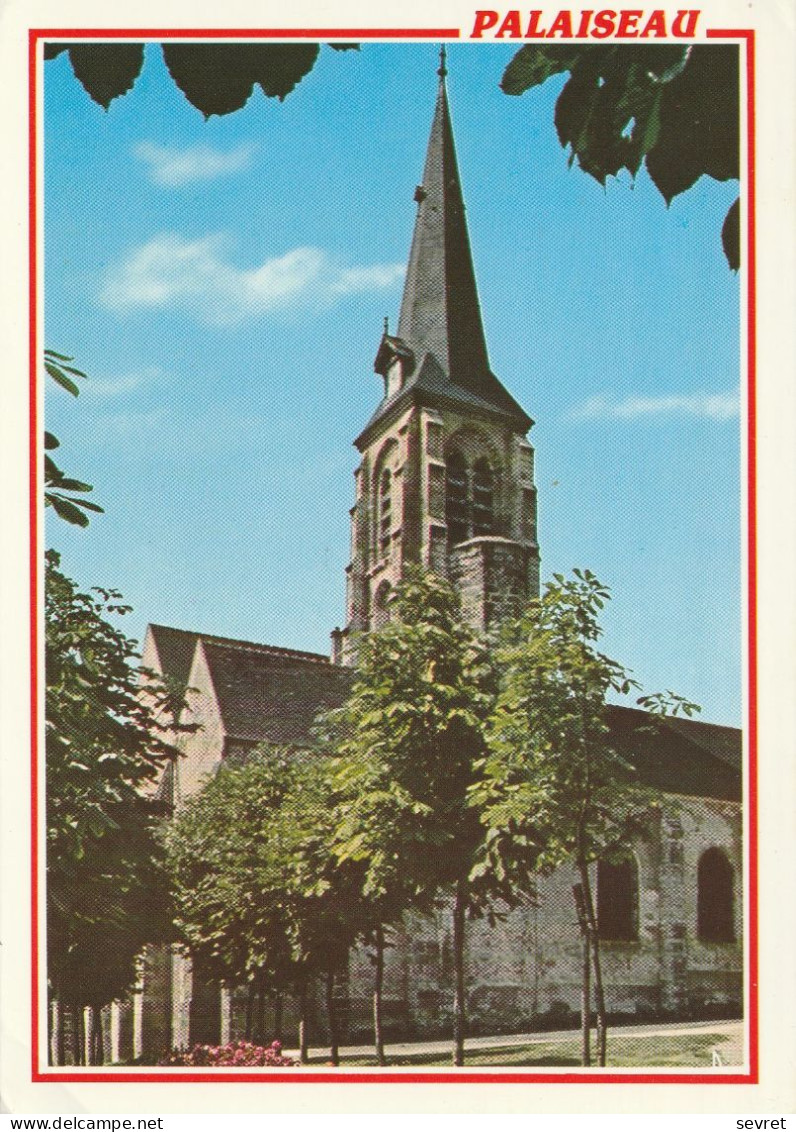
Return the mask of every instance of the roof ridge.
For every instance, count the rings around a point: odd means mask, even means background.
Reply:
[[[314,663],[331,664],[330,659],[326,655],[313,652],[231,638],[225,638],[210,634],[196,633],[199,642],[233,651],[259,653],[274,656],[283,656],[298,659],[307,660]]]
[[[324,654],[255,642],[244,639],[226,637],[215,634],[211,634],[196,630],[186,630],[158,623],[150,622],[149,627],[154,631],[163,630],[169,633],[175,633],[211,644],[243,651],[254,651],[274,655],[281,655],[310,660],[314,662],[330,664],[329,657]]]

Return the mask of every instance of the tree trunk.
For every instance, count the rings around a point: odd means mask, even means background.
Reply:
[[[382,1067],[387,1064],[385,1053],[382,1023],[382,1003],[384,972],[384,953],[385,945],[383,928],[380,924],[376,929],[375,944],[375,970],[373,1000],[374,1045],[377,1064]]]
[[[581,1064],[585,1067],[591,1066],[591,946],[587,912],[582,884],[574,884],[573,892],[581,935],[582,951],[581,994]]]
[[[592,953],[594,976],[594,987],[597,1030],[597,1064],[602,1067],[606,1066],[607,1050],[607,1014],[602,977],[598,936],[595,931],[593,938]]]
[[[100,1066],[105,1065],[105,1045],[102,1015],[102,1006],[96,1006],[94,1010],[94,1049],[93,1053],[94,1059],[93,1064]]]
[[[464,963],[465,921],[466,904],[462,885],[458,884],[456,891],[453,912],[453,951],[454,973],[453,1036],[453,1049],[452,1064],[458,1067],[464,1065],[464,1045],[466,1026],[465,980]]]
[[[329,970],[326,977],[326,1005],[329,1035],[330,1061],[333,1066],[339,1066],[339,1039],[337,1013],[334,997],[335,975],[334,970]]]
[[[71,1026],[71,1040],[72,1062],[74,1066],[83,1065],[82,1054],[83,1047],[82,1036],[82,1008],[73,1004],[70,1006]]]
[[[253,1027],[253,1012],[255,991],[253,985],[249,984],[247,991],[244,1030],[246,1040],[251,1040]]]
[[[273,1036],[274,1040],[282,1041],[283,1033],[283,996],[281,991],[276,991],[274,995],[274,1032]]]
[[[581,1062],[583,1066],[591,1066],[591,997],[590,978],[591,950],[590,943],[587,933],[582,933],[582,976],[581,999]]]
[[[50,1038],[50,1065],[55,1066],[62,1066],[64,1062],[64,1049],[63,1016],[62,1005],[58,998],[53,998],[50,1010],[51,1025]]]
[[[299,997],[299,1011],[300,1015],[299,1024],[299,1054],[300,1064],[304,1065],[308,1064],[307,1016],[308,1002],[307,988],[304,985],[301,989]]]
[[[598,926],[596,921],[587,864],[580,861],[579,868],[583,888],[585,909],[587,918],[594,977],[594,988],[597,1036],[597,1064],[602,1067],[606,1065],[607,1047],[607,1015],[601,969]]]
[[[83,1057],[83,1065],[92,1066],[96,1064],[96,1040],[95,1036],[96,1024],[95,1010],[92,1004],[84,1007],[83,1011],[84,1023],[83,1044],[84,1048]]]
[[[265,994],[264,990],[260,989],[257,996],[257,1037],[260,1044],[264,1046],[267,1040],[266,1027],[266,1015]]]

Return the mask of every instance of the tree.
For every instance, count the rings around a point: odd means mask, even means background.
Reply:
[[[85,1005],[96,1011],[128,990],[136,980],[136,958],[144,944],[168,937],[168,895],[157,831],[163,811],[152,790],[165,761],[177,754],[164,737],[173,726],[172,717],[162,718],[159,686],[150,678],[147,701],[141,699],[135,644],[106,618],[129,611],[115,591],[97,590],[87,595],[62,573],[58,553],[46,552],[45,627],[46,659],[46,741],[48,972],[53,1001],[72,1010],[73,1020]],[[86,1041],[90,1056],[102,1059],[93,1034]],[[55,1026],[53,1048],[59,1061],[62,1036]]]
[[[335,770],[338,822],[336,851],[341,860],[363,864],[364,895],[372,902],[375,920],[376,974],[374,1005],[377,1057],[383,1062],[380,1019],[383,930],[396,924],[408,907],[427,912],[436,896],[453,892],[452,929],[455,992],[453,1007],[453,1063],[463,1065],[466,1022],[464,952],[466,917],[481,915],[497,897],[494,887],[470,876],[482,836],[478,815],[468,800],[484,750],[484,720],[490,708],[493,675],[487,652],[461,618],[458,595],[443,578],[409,567],[392,595],[389,623],[361,640],[359,663],[351,698],[335,718],[339,739]]]
[[[570,162],[575,161],[601,184],[624,168],[635,178],[644,161],[650,177],[669,205],[674,197],[692,187],[703,174],[721,181],[739,178],[739,63],[737,46],[720,44],[636,45],[570,44],[525,45],[509,63],[500,86],[508,95],[518,95],[565,71],[570,74],[556,102],[555,123],[561,145],[570,149]],[[740,263],[739,203],[737,198],[726,215],[722,231],[723,248],[730,267],[737,271]]]
[[[576,570],[571,580],[557,574],[547,586],[541,599],[531,604],[499,653],[503,681],[491,721],[488,753],[483,766],[483,780],[471,790],[498,857],[509,836],[521,831],[536,848],[535,868],[548,871],[570,862],[577,876],[573,891],[584,951],[582,1000],[583,1064],[590,1064],[590,970],[594,977],[598,1064],[605,1065],[607,1033],[606,1010],[601,973],[598,925],[595,914],[589,867],[596,861],[622,858],[633,838],[642,833],[658,803],[654,795],[640,783],[632,765],[614,748],[606,717],[606,697],[612,693],[625,695],[638,686],[624,667],[598,650],[600,613],[611,594],[590,571]],[[655,714],[691,714],[699,708],[672,693],[639,697],[638,704]]]
[[[173,80],[189,102],[207,117],[227,114],[240,109],[247,103],[257,84],[265,96],[283,100],[314,67],[320,52],[318,43],[190,43],[170,42],[161,45],[164,61]],[[136,82],[144,63],[144,43],[45,43],[44,56],[48,61],[67,51],[74,74],[91,98],[106,110],[114,99],[128,93]],[[335,51],[358,49],[356,44],[335,43],[326,46]]]
[[[86,510],[101,514],[104,509],[97,504],[83,498],[83,494],[93,490],[91,485],[67,476],[46,453],[60,447],[58,439],[49,431],[45,431],[44,438],[45,456],[44,461],[45,469],[45,507],[52,507],[58,516],[72,524],[85,527],[90,522]],[[71,365],[72,358],[45,348],[44,355],[44,367],[46,372],[56,383],[74,396],[78,396],[80,390],[74,378],[85,378],[85,374]]]
[[[176,926],[193,959],[208,973],[230,986],[247,985],[251,995],[294,993],[300,1008],[299,1044],[302,1062],[306,1062],[308,993],[314,977],[325,978],[332,1062],[338,1061],[337,1025],[333,997],[335,975],[344,968],[348,950],[358,930],[355,887],[349,882],[349,869],[340,869],[328,850],[331,814],[327,763],[314,752],[261,748],[242,763],[224,764],[199,794],[188,800],[166,834],[169,862],[175,892]]]

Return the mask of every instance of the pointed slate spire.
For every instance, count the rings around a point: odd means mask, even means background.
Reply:
[[[409,398],[421,404],[448,404],[465,410],[486,412],[510,420],[513,428],[526,433],[533,422],[490,370],[468,232],[445,85],[445,49],[439,58],[439,87],[422,182],[413,193],[418,206],[397,331],[393,335],[385,328],[373,368],[385,378],[385,397],[354,443],[362,450],[385,418],[398,412]],[[402,377],[396,384],[388,378],[396,361],[401,361]]]
[[[387,414],[395,413],[409,396],[424,403],[453,403],[469,410],[481,410],[507,418],[523,433],[534,423],[491,372],[479,303],[446,90],[446,60],[444,47],[440,54],[439,87],[421,184],[414,190],[418,206],[397,331],[392,335],[385,330],[373,368],[386,378],[395,359],[403,361],[403,378],[397,387],[387,385],[384,399],[355,443],[361,448]]]
[[[445,83],[446,71],[444,49],[439,72],[439,90],[428,146],[422,183],[414,193],[418,208],[397,333],[413,351],[419,363],[426,353],[431,353],[449,379],[459,385],[476,391],[481,379],[489,373],[489,364],[469,241]]]

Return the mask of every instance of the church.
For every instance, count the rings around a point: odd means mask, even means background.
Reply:
[[[386,322],[373,367],[383,381],[383,397],[354,442],[360,456],[351,519],[351,558],[346,574],[346,625],[331,632],[330,656],[159,625],[148,626],[142,664],[191,688],[188,711],[197,730],[181,738],[182,758],[169,765],[158,787],[161,799],[176,811],[226,759],[266,743],[302,745],[318,714],[342,703],[350,686],[358,636],[385,623],[390,592],[408,563],[418,563],[446,577],[459,589],[465,616],[477,630],[488,630],[540,592],[533,448],[527,437],[534,422],[490,369],[454,143],[443,56],[422,181],[415,190],[416,218],[400,313],[394,332]],[[616,706],[608,710],[614,744],[637,768],[643,782],[663,792],[659,821],[619,864],[599,862],[593,869],[609,1014],[623,1019],[738,1017],[743,1013],[743,955],[742,736],[737,729],[679,718],[667,719],[655,733],[644,729],[645,713]],[[495,1033],[577,1025],[579,1007],[581,946],[567,870],[541,879],[537,903],[514,911],[494,927],[479,922],[468,927],[467,1011],[471,1033]],[[153,950],[144,959],[141,983],[131,1007],[117,1008],[109,1043],[116,1059],[156,1057],[166,1049],[241,1037],[244,1006],[235,992],[207,981],[178,950]],[[407,919],[388,954],[384,1011],[388,1041],[446,1035],[453,1001],[449,916],[440,915]],[[372,966],[366,954],[354,951],[342,989],[345,1042],[369,1040]],[[323,1039],[323,1011],[319,1008],[314,1042]]]

